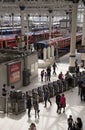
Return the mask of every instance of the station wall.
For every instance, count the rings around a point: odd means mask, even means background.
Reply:
[[[21,58],[15,61],[14,59],[14,61],[10,61],[10,63],[8,62],[9,63],[4,63],[0,64],[0,95],[2,95],[2,88],[3,84],[6,84],[7,85],[7,89],[8,91],[10,90],[10,86],[13,85],[14,85],[16,89],[21,89],[19,88],[24,87],[23,84],[23,72],[24,68],[29,70],[31,75],[30,76],[30,81],[32,81],[38,74],[38,61],[37,54],[33,53],[34,54],[29,55],[24,58]],[[15,75],[15,72],[10,74],[10,71],[14,69],[13,66],[15,65],[20,68],[17,69],[19,69],[17,73],[16,74],[16,75],[18,79],[18,80],[16,79],[14,75]],[[11,77],[14,76],[14,79],[9,78]],[[20,76],[20,77],[18,76],[19,74]]]

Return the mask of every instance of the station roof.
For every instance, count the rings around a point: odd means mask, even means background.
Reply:
[[[53,11],[53,15],[56,15],[56,11],[58,14],[58,12],[67,13],[65,12],[70,12],[72,11],[72,7],[73,3],[78,2],[79,4],[83,2],[84,4],[85,2],[85,0],[0,0],[0,15],[6,14],[4,15],[10,14],[14,14],[12,13],[16,14],[20,14],[20,8],[24,9],[24,10],[26,14],[30,13],[29,14],[39,15],[43,15],[43,14],[47,15],[49,14],[49,10],[50,12]]]

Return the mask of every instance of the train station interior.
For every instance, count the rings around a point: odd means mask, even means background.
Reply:
[[[85,108],[85,0],[0,0],[0,130],[48,130],[85,130],[85,114],[84,116]],[[71,115],[73,119],[72,124],[70,127],[68,119]],[[65,96],[64,100],[65,104],[61,106],[61,99],[63,94]],[[59,104],[56,103],[58,94],[60,95]],[[81,126],[78,126],[77,118],[81,120]],[[30,125],[34,123],[35,127],[32,129]],[[60,111],[58,113],[57,107]]]

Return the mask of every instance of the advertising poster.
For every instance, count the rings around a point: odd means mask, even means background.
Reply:
[[[19,81],[21,77],[21,62],[14,62],[16,63],[9,64],[9,83],[13,83]]]

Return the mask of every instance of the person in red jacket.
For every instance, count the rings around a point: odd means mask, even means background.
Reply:
[[[60,98],[60,102],[61,110],[63,107],[63,114],[65,111],[66,103],[66,99],[63,93]],[[61,114],[61,111],[60,112]]]

